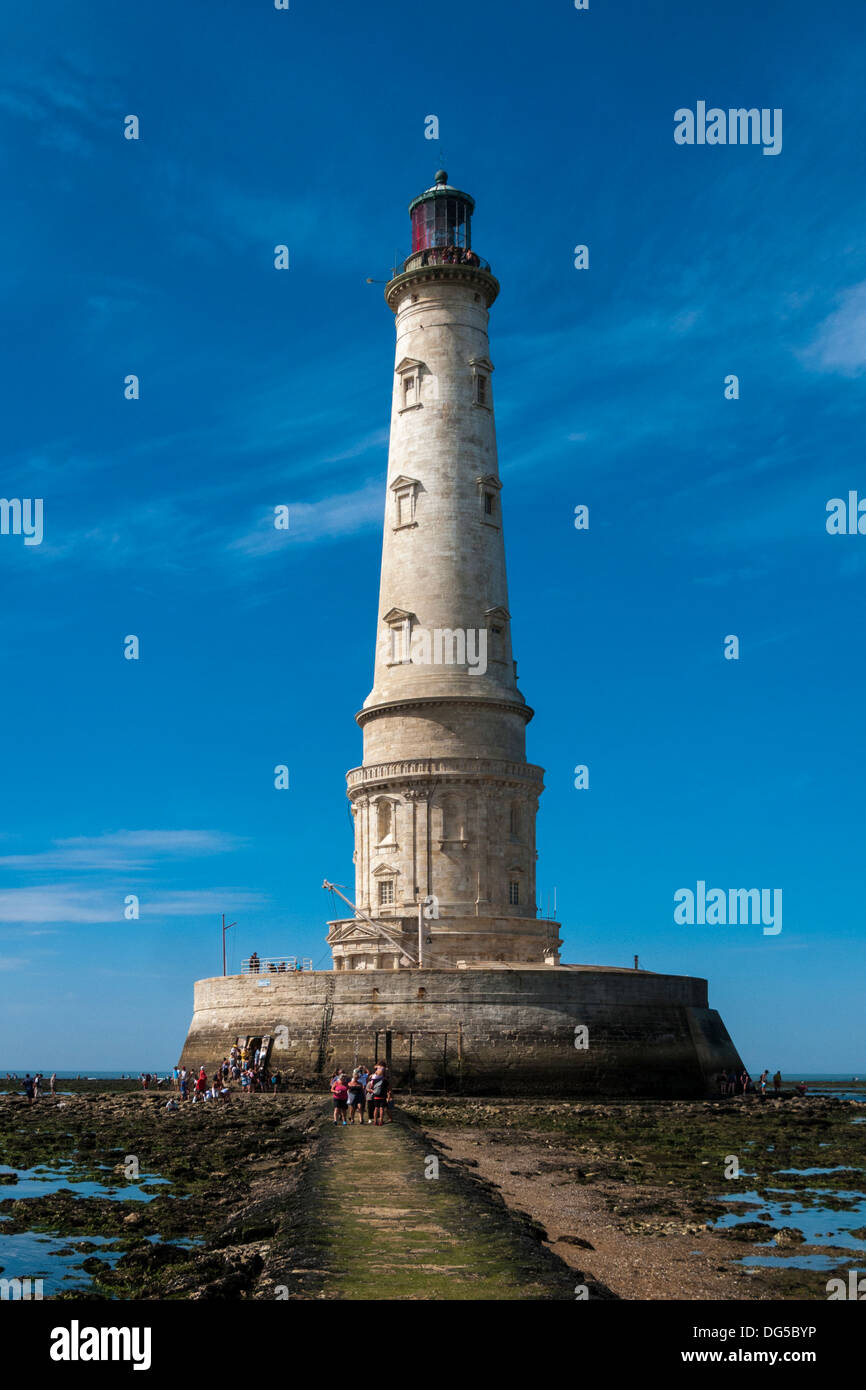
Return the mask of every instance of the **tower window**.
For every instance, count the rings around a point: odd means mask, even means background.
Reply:
[[[475,403],[484,406],[488,405],[488,377],[478,372],[475,377]]]
[[[394,524],[397,529],[415,524],[415,516],[418,493],[421,487],[419,481],[401,474],[391,482],[390,488],[394,496]]]
[[[485,492],[484,497],[484,510],[486,515],[491,516],[494,512],[495,499],[493,494],[489,492]]]
[[[514,836],[518,836],[520,832],[520,812],[519,808],[516,804],[512,804],[510,808],[509,826],[510,834]]]
[[[403,401],[405,407],[414,403],[415,395],[416,378],[413,376],[405,376],[403,379]]]
[[[379,906],[386,906],[394,904],[394,880],[381,880],[379,884]]]
[[[382,844],[386,842],[393,843],[394,838],[393,831],[393,810],[391,802],[383,798],[377,803],[377,831],[378,843]]]
[[[508,900],[510,905],[519,905],[519,880],[511,880],[509,883]]]

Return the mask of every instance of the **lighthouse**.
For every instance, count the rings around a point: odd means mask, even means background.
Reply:
[[[473,198],[438,172],[434,184],[410,203],[412,250],[384,291],[396,333],[378,608],[370,627],[374,650],[373,686],[356,718],[363,732],[363,761],[346,778],[354,826],[355,906],[364,915],[329,923],[334,968],[344,970],[401,968],[422,962],[436,969],[490,963],[556,964],[560,946],[557,923],[539,917],[536,905],[536,817],[544,770],[526,761],[526,727],[533,713],[518,687],[506,574],[505,531],[507,504],[498,465],[489,315],[500,285],[472,244]],[[370,931],[378,921],[386,934]]]
[[[557,922],[540,917],[536,904],[536,819],[544,771],[526,760],[526,729],[533,713],[518,685],[505,564],[506,491],[500,478],[495,431],[494,366],[487,325],[500,285],[471,242],[474,201],[442,172],[410,205],[412,250],[384,289],[396,329],[388,468],[383,483],[382,557],[378,599],[370,592],[371,687],[356,717],[363,736],[362,762],[346,775],[354,829],[354,900],[336,884],[324,884],[345,899],[352,915],[328,922],[332,969],[298,971],[294,957],[254,958],[235,976],[199,979],[182,1062],[213,1065],[236,1042],[261,1051],[293,1083],[327,1082],[337,1064],[385,1060],[395,1085],[491,1094],[695,1096],[714,1092],[716,1073],[744,1068],[719,1014],[709,1006],[706,980],[629,967],[563,963]]]

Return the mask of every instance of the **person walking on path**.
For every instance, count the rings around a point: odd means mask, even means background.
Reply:
[[[384,1113],[388,1089],[388,1078],[383,1064],[377,1064],[368,1087],[372,1096],[373,1123],[377,1126],[381,1126],[384,1122]]]
[[[360,1079],[359,1069],[355,1068],[347,1085],[348,1097],[348,1124],[354,1124],[356,1112],[359,1114],[360,1122],[363,1126],[365,1094],[364,1086]]]
[[[346,1115],[348,1104],[348,1091],[344,1073],[338,1073],[331,1084],[331,1091],[334,1098],[334,1124],[341,1124],[346,1127]]]
[[[365,1097],[367,1112],[367,1124],[373,1124],[374,1120],[374,1110],[373,1087],[375,1077],[374,1073],[369,1074],[365,1088]]]
[[[361,1063],[358,1068],[358,1078],[362,1088],[362,1093],[360,1103],[360,1116],[362,1125],[366,1117],[365,1113],[367,1100],[367,1087],[369,1079],[369,1072],[365,1064]]]

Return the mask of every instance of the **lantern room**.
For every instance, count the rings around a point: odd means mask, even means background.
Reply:
[[[468,251],[471,246],[471,218],[475,204],[471,196],[449,185],[447,171],[441,170],[436,175],[435,185],[413,200],[409,207],[412,226],[412,253],[435,248],[456,248]]]

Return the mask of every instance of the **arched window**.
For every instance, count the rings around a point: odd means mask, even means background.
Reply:
[[[509,818],[509,832],[512,837],[519,838],[521,829],[521,819],[519,803],[513,802],[510,807]]]

